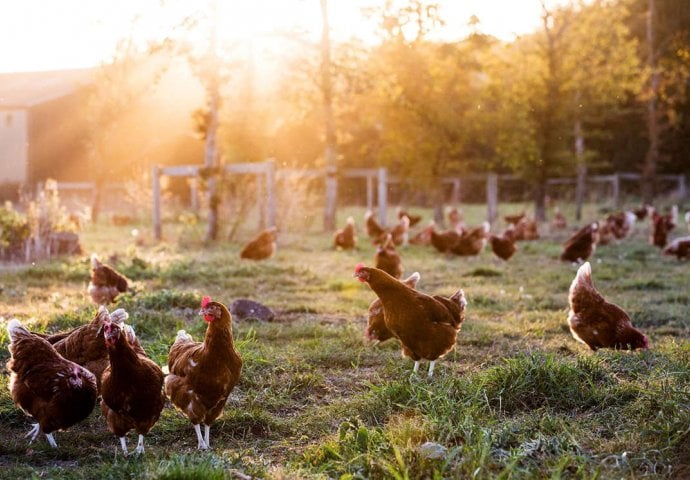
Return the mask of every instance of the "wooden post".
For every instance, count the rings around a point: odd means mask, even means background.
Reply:
[[[452,182],[451,204],[456,205],[460,203],[461,197],[461,179],[459,178],[455,178]]]
[[[685,199],[687,195],[686,180],[686,176],[683,174],[679,175],[678,176],[678,195],[681,200]]]
[[[378,203],[379,223],[382,227],[386,226],[387,211],[386,213],[387,205],[387,169],[384,167],[380,167],[378,170]]]
[[[198,192],[198,183],[196,177],[189,178],[190,196],[190,206],[193,212],[197,213],[199,209]]]
[[[160,241],[162,237],[161,214],[160,209],[160,173],[158,165],[152,165],[152,179],[153,201],[153,212],[152,212],[154,232],[154,238],[158,241]]]
[[[498,178],[497,174],[493,173],[489,173],[487,176],[486,192],[487,196],[487,221],[492,224],[497,215],[498,193]]]
[[[612,175],[612,189],[613,203],[615,207],[619,207],[620,203],[620,179],[617,173]]]
[[[367,174],[366,179],[366,184],[367,206],[367,210],[372,211],[373,211],[373,204],[374,206],[373,197],[373,176]]]
[[[268,226],[272,227],[276,226],[276,201],[275,178],[275,162],[272,158],[266,161],[266,173],[265,177],[266,181],[266,201]]]
[[[262,230],[266,228],[266,197],[264,194],[264,184],[267,183],[267,172],[264,174],[259,174],[255,175],[256,187],[256,197],[258,208],[259,218],[259,222],[258,229]]]

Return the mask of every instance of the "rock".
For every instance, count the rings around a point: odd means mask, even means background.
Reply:
[[[262,304],[248,299],[236,299],[230,306],[230,312],[235,320],[255,319],[257,320],[271,322],[275,317],[275,312]]]
[[[418,451],[420,456],[423,458],[433,460],[442,460],[446,458],[447,454],[447,448],[437,443],[431,442],[426,442],[420,446]]]

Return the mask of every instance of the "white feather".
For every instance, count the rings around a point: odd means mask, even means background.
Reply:
[[[110,319],[113,323],[122,324],[129,318],[129,314],[122,308],[120,308],[110,313]]]
[[[94,253],[92,253],[91,258],[91,266],[93,269],[97,268],[100,264],[100,262],[96,254]]]
[[[7,326],[8,333],[10,337],[11,342],[15,342],[17,340],[17,336],[21,334],[25,335],[29,333],[27,329],[23,327],[19,320],[15,318],[10,321]]]
[[[179,330],[176,337],[175,342],[181,341],[185,341],[187,340],[192,341],[192,337],[191,336],[187,334],[185,330]]]

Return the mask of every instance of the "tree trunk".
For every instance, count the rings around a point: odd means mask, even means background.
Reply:
[[[582,218],[582,211],[584,200],[586,184],[587,167],[585,161],[584,155],[585,151],[584,144],[584,139],[581,120],[578,118],[575,122],[574,130],[575,144],[575,151],[577,162],[576,204],[576,210],[575,217],[579,222]]]
[[[649,145],[645,157],[642,169],[641,190],[643,203],[652,204],[655,192],[656,175],[656,171],[659,155],[659,130],[657,110],[657,102],[660,79],[659,73],[657,69],[657,57],[655,49],[654,21],[655,19],[655,0],[648,0],[647,32],[646,32],[648,51],[647,65],[651,72],[650,83],[649,98],[647,104],[647,128],[649,140]]]
[[[209,45],[208,60],[211,66],[210,76],[206,81],[207,99],[210,118],[206,133],[204,159],[204,165],[209,173],[207,180],[207,195],[209,208],[207,229],[205,236],[206,243],[218,239],[218,209],[220,202],[217,181],[218,176],[217,165],[218,154],[217,147],[217,134],[219,119],[220,100],[218,80],[218,59],[216,54],[217,32],[217,2],[213,1],[211,7],[213,14],[211,36]]]
[[[321,50],[321,86],[323,97],[323,107],[325,134],[325,161],[326,171],[324,225],[324,231],[333,231],[336,226],[337,182],[336,144],[332,102],[331,59],[327,0],[320,0],[323,23],[322,27]]]

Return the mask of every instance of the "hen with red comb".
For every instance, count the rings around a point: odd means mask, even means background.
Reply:
[[[186,415],[192,423],[197,437],[199,450],[210,448],[210,424],[221,415],[229,395],[238,381],[241,373],[242,361],[234,346],[232,331],[232,317],[225,305],[211,300],[210,296],[203,296],[200,313],[208,325],[203,343],[193,341],[192,337],[183,330],[178,331],[177,336],[169,352],[168,359],[169,374],[165,380],[165,390],[172,403]],[[205,428],[205,435],[201,433],[201,423]]]

